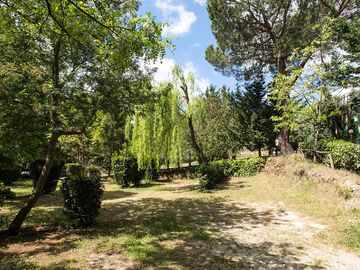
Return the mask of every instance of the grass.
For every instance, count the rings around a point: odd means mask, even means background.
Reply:
[[[272,177],[262,174],[257,176],[235,179],[216,190],[206,193],[195,190],[197,180],[177,180],[172,183],[149,183],[139,188],[120,189],[115,183],[106,180],[102,207],[96,227],[88,230],[74,230],[69,227],[69,222],[62,214],[62,199],[59,191],[41,198],[26,221],[24,232],[18,237],[7,240],[0,249],[0,269],[86,269],[90,263],[95,263],[98,267],[113,263],[126,265],[131,262],[134,269],[236,269],[246,266],[256,268],[267,268],[267,261],[271,261],[275,269],[286,267],[305,268],[311,266],[300,263],[297,257],[301,249],[300,245],[288,243],[279,245],[271,242],[257,243],[241,243],[223,233],[230,228],[238,228],[242,224],[247,224],[253,228],[265,226],[276,222],[272,213],[253,208],[246,205],[237,205],[232,202],[245,202],[282,203],[289,209],[305,214],[326,225],[327,229],[316,236],[319,241],[335,246],[341,246],[360,254],[360,210],[343,208],[344,200],[336,191],[326,190],[314,181],[296,182],[287,177]],[[17,198],[6,202],[0,213],[9,221],[31,191],[31,181],[17,182],[11,189],[17,193]],[[241,227],[242,232],[246,233],[250,228]],[[274,250],[281,250],[280,254],[274,254]],[[104,258],[98,254],[107,254]]]

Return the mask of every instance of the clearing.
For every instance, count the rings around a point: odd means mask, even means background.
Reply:
[[[119,189],[117,185],[109,180],[105,182],[105,191],[101,210],[96,227],[90,230],[76,230],[69,228],[68,222],[61,212],[62,200],[59,191],[42,197],[28,219],[25,228],[20,237],[8,239],[0,248],[0,269],[333,269],[360,270],[360,251],[359,238],[360,210],[356,208],[346,208],[342,206],[344,200],[332,191],[324,191],[323,187],[312,181],[298,183],[286,177],[274,177],[264,173],[255,177],[233,178],[220,188],[210,192],[201,192],[196,189],[199,181],[186,179],[146,184],[139,188]],[[8,201],[2,211],[4,216],[9,219],[15,214],[25,195],[31,191],[31,182],[19,182],[13,189],[18,195],[16,200]]]

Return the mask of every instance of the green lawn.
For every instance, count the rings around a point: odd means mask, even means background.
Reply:
[[[315,240],[337,247],[344,247],[360,255],[360,209],[344,209],[343,199],[335,193],[326,191],[314,182],[296,183],[287,178],[273,178],[263,174],[255,177],[235,178],[215,191],[202,192],[197,189],[197,180],[177,180],[170,182],[147,184],[139,188],[120,189],[117,185],[109,180],[105,181],[105,190],[101,211],[95,228],[88,230],[72,230],[69,222],[62,214],[62,199],[58,189],[53,195],[46,195],[41,198],[27,219],[22,234],[6,241],[0,248],[1,269],[86,269],[90,267],[95,269],[160,269],[237,269],[251,265],[255,267],[266,267],[269,260],[273,262],[275,269],[289,266],[306,267],[297,258],[307,244],[300,239],[284,243],[271,239],[260,243],[242,242],[225,232],[233,229],[245,234],[253,229],[276,225],[277,215],[274,210],[261,210],[252,203],[285,205],[286,209],[304,214],[326,225],[326,229],[315,235]],[[11,189],[17,193],[17,199],[7,201],[0,214],[9,222],[25,198],[31,191],[31,182],[18,182]],[[114,265],[122,265],[124,268],[110,268]]]

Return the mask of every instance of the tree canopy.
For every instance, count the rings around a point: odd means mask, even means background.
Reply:
[[[150,89],[150,76],[140,67],[141,61],[146,61],[163,56],[166,42],[161,36],[162,24],[155,23],[150,14],[141,17],[137,17],[138,1],[119,2],[115,0],[99,1],[74,1],[70,0],[42,1],[27,0],[25,1],[1,1],[0,15],[2,19],[0,23],[1,32],[0,61],[1,78],[0,85],[1,123],[8,128],[1,132],[2,138],[14,134],[14,144],[27,144],[29,140],[34,145],[44,144],[47,149],[47,161],[44,166],[43,179],[39,180],[33,195],[11,225],[10,230],[16,233],[26,215],[36,201],[45,182],[53,161],[59,136],[82,134],[95,118],[99,110],[109,111],[121,108],[125,110],[146,96],[146,89]],[[21,134],[24,129],[26,135]]]

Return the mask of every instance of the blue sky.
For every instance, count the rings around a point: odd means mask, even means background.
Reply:
[[[159,82],[163,80],[171,80],[170,72],[172,67],[175,63],[179,64],[184,67],[185,72],[193,71],[195,75],[196,85],[197,91],[203,92],[210,83],[220,87],[222,84],[235,89],[236,81],[232,78],[224,77],[221,73],[215,71],[212,65],[205,60],[205,50],[211,44],[215,44],[215,39],[212,34],[211,29],[211,24],[206,9],[206,0],[143,0],[140,12],[142,14],[149,11],[155,16],[157,21],[169,23],[164,30],[164,34],[175,44],[176,49],[173,51],[168,50],[166,57],[160,62],[155,63],[154,66],[158,67],[158,71],[155,75],[155,80]]]

